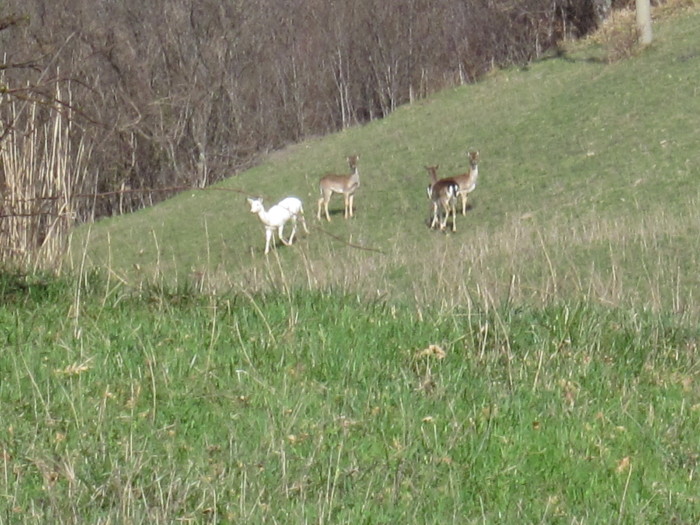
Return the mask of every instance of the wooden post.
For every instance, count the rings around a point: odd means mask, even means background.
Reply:
[[[651,9],[650,0],[636,0],[636,18],[640,36],[640,43],[643,45],[649,45],[652,41]]]

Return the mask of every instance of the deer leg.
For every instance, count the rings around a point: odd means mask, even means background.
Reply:
[[[348,199],[349,205],[349,213],[350,217],[353,217],[354,196],[354,194],[350,194]]]
[[[269,252],[270,244],[272,236],[272,230],[266,228],[265,232],[266,234],[266,239],[265,252],[263,253],[268,254]]]
[[[325,212],[326,220],[330,223],[330,218],[328,208],[330,199],[332,195],[332,192],[328,194],[324,192],[319,200],[318,207],[318,215],[317,213],[318,220],[321,220],[321,216],[322,208]]]
[[[434,228],[438,221],[438,207],[437,203],[433,203],[432,208],[431,221],[430,225],[430,229]]]
[[[434,211],[435,215],[435,229],[439,229],[441,225],[443,208],[442,208],[441,204],[437,203],[435,203],[435,207]]]
[[[449,219],[450,211],[449,203],[444,205],[443,206],[444,216],[440,226],[441,231],[444,231],[447,225],[448,219]]]
[[[292,231],[289,238],[287,245],[291,245],[296,232],[296,216],[292,216],[291,221],[292,219]]]
[[[305,221],[305,217],[303,211],[303,209],[300,213],[300,217],[299,215],[304,231],[308,234],[309,232]]]
[[[321,218],[321,213],[324,200],[323,196],[318,200],[317,207],[317,218],[320,222]]]
[[[278,227],[278,236],[280,240],[284,245],[288,245],[290,243],[284,239],[283,232],[284,228],[284,224]]]
[[[324,193],[323,196],[319,202],[319,206],[323,205],[325,212],[326,220],[330,223],[330,219],[328,207],[330,199],[332,193],[328,195]],[[319,221],[320,219],[320,206],[319,208]]]

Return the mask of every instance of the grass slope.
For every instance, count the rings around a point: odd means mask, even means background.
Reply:
[[[87,245],[87,264],[109,268],[113,275],[133,283],[145,279],[185,280],[197,276],[203,284],[215,289],[241,287],[252,290],[283,286],[347,287],[366,294],[433,302],[437,296],[447,305],[460,304],[476,293],[496,298],[547,299],[556,295],[586,296],[617,304],[629,303],[685,309],[697,298],[700,228],[697,137],[700,132],[700,48],[696,37],[700,19],[696,8],[655,25],[655,45],[632,60],[609,64],[596,60],[595,45],[579,46],[562,58],[546,59],[527,68],[499,71],[478,84],[449,90],[399,110],[386,119],[290,147],[271,155],[263,164],[206,191],[187,192],[151,209],[101,222],[83,230],[73,239],[72,264],[78,266]],[[427,230],[426,164],[439,164],[442,177],[466,170],[468,148],[481,151],[480,180],[467,217],[458,217],[458,233],[446,236]],[[256,217],[249,215],[243,194],[264,196],[268,205],[292,193],[304,200],[312,233],[290,249],[283,247],[267,259],[262,255],[263,229]],[[357,217],[347,222],[337,212],[331,224],[314,220],[318,178],[327,171],[346,172],[345,155],[359,152],[362,185],[356,198]],[[332,208],[342,211],[342,203],[336,195]]]
[[[697,485],[700,398],[697,308],[699,224],[696,149],[700,13],[696,11],[655,25],[657,43],[638,58],[609,66],[589,60],[598,50],[586,46],[524,70],[501,71],[478,85],[450,91],[398,111],[391,118],[274,153],[266,163],[211,190],[181,195],[155,208],[87,227],[74,235],[73,265],[81,270],[78,279],[0,273],[0,523],[699,523],[700,507]],[[343,156],[361,152],[363,181],[355,220],[315,223],[311,236],[264,257],[262,229],[237,190],[263,195],[272,201],[294,191],[313,209],[316,179],[324,170],[343,170]],[[482,150],[482,178],[467,218],[459,217],[457,234],[427,231],[423,164],[440,162],[444,173],[463,168],[467,146]],[[85,270],[105,267],[106,278]]]

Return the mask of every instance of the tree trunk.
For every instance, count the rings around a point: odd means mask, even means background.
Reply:
[[[652,41],[651,11],[650,0],[636,0],[636,16],[640,37],[640,43],[644,45],[649,45]]]

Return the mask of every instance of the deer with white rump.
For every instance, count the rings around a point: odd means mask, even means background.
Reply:
[[[353,216],[354,193],[360,185],[360,180],[359,169],[357,165],[359,160],[359,155],[346,157],[352,173],[346,175],[330,174],[321,178],[319,182],[319,187],[321,196],[318,201],[317,219],[321,219],[322,207],[325,211],[326,220],[330,222],[330,218],[328,208],[328,204],[333,193],[343,194],[345,203],[344,214],[345,220]]]
[[[450,179],[454,180],[459,186],[458,195],[461,199],[462,209],[462,215],[466,215],[467,195],[475,189],[478,176],[478,171],[479,151],[468,152],[470,167],[469,172],[458,175],[451,176]]]
[[[452,216],[452,231],[456,231],[456,215],[455,202],[459,186],[453,178],[437,179],[437,172],[439,166],[426,166],[425,168],[431,176],[431,183],[427,189],[427,193],[432,205],[431,222],[430,227],[432,230],[439,221],[441,231],[445,229],[451,212]],[[440,221],[440,212],[442,211],[444,215],[442,221]]]
[[[256,214],[264,224],[266,237],[265,254],[268,254],[272,238],[275,230],[277,230],[280,241],[285,245],[291,245],[296,232],[296,226],[297,218],[299,218],[306,233],[309,233],[305,221],[302,203],[298,198],[292,197],[287,197],[266,211],[262,202],[262,198],[253,199],[249,198],[247,200],[250,205],[250,212]],[[292,231],[288,240],[284,240],[283,230],[286,223],[291,220],[292,222]]]

